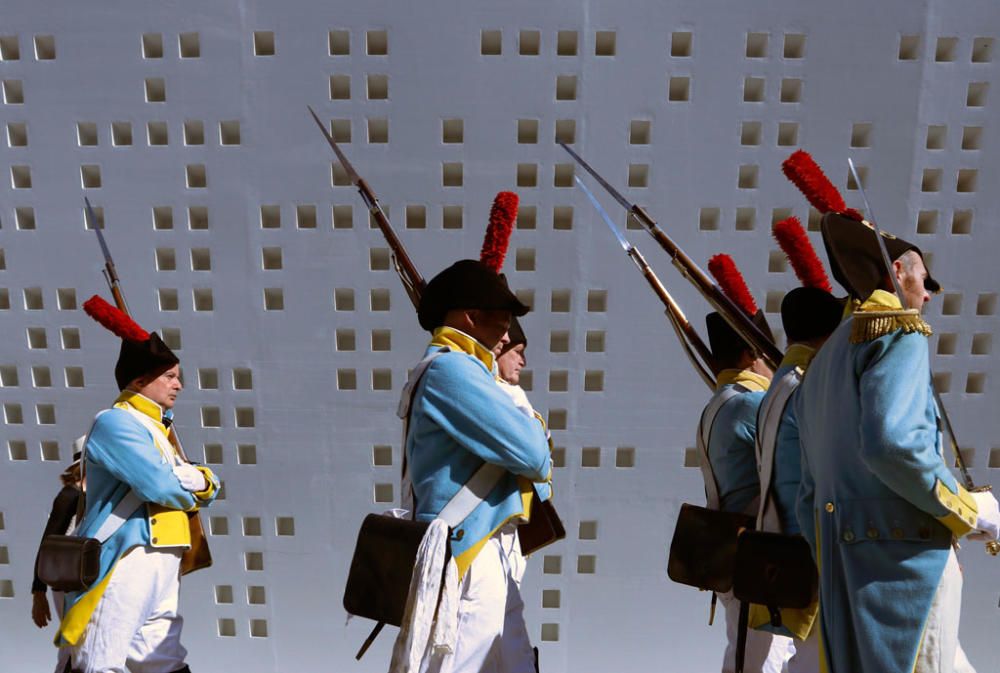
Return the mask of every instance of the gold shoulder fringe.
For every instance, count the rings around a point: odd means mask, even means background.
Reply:
[[[902,310],[867,310],[861,309],[853,314],[853,321],[850,338],[851,343],[857,344],[872,341],[900,329],[907,333],[917,332],[929,337],[933,332],[931,326],[923,320],[918,311],[914,309]]]

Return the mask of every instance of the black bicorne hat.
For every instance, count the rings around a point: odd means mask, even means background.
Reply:
[[[844,301],[821,289],[813,287],[798,287],[788,292],[783,299],[781,305],[782,324],[788,340],[792,342],[804,341],[829,336],[841,322],[844,311]]]
[[[510,340],[504,347],[501,352],[501,355],[519,345],[524,345],[526,348],[527,339],[519,320],[515,317],[513,317],[507,333]]]
[[[874,229],[870,224],[836,213],[831,212],[824,215],[821,222],[821,232],[834,278],[856,299],[863,301],[881,286],[889,271],[885,267]],[[890,260],[894,261],[911,249],[923,258],[921,250],[915,245],[883,231],[882,235]],[[940,284],[932,277],[928,268],[928,276],[923,283],[927,292],[936,293],[941,290]]]
[[[115,369],[115,377],[119,390],[123,390],[133,380],[140,377],[158,375],[178,364],[179,360],[176,356],[162,340],[157,333],[153,332],[146,341],[136,341],[123,339]]]
[[[739,358],[744,351],[752,350],[752,346],[746,343],[742,336],[717,312],[713,312],[706,315],[706,326],[709,339],[709,344],[714,358],[721,366],[732,362]],[[769,339],[773,341],[773,336],[765,318],[763,311],[758,310],[751,320]]]
[[[478,260],[467,259],[458,261],[442,271],[428,283],[422,295],[418,309],[418,319],[422,328],[431,331],[441,326],[448,311],[457,309],[508,310],[515,317],[524,316],[529,310],[511,291],[503,278],[490,268]]]

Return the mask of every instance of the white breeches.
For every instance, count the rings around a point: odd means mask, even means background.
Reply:
[[[187,652],[179,641],[183,621],[178,612],[181,549],[158,549],[150,547],[135,547],[119,560],[100,600],[86,627],[78,645],[71,648],[74,669],[86,673],[171,673],[184,667]]]
[[[512,527],[506,528],[491,538],[481,550],[460,582],[460,593],[457,640],[454,653],[447,655],[436,655],[420,668],[427,673],[535,673],[534,655],[523,616],[523,602],[520,595],[519,584],[524,571],[525,562]]]
[[[961,608],[961,596],[963,581],[962,572],[954,550],[952,548],[929,612],[922,641],[919,649],[914,673],[975,673],[975,670],[968,661],[959,643],[958,637]]]
[[[793,638],[750,629],[747,634],[746,650],[744,668],[745,673],[782,673],[785,663],[794,651]],[[733,597],[730,591],[718,596],[725,609],[727,643],[721,673],[734,673],[735,667],[740,602]]]
[[[819,661],[820,653],[820,626],[818,616],[808,637],[805,641],[794,639],[792,647],[795,653],[788,662],[787,673],[820,673],[820,665]]]

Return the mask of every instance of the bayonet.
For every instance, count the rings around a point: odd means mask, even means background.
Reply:
[[[396,235],[375,194],[365,180],[361,178],[338,145],[333,137],[311,106],[307,106],[308,110],[336,155],[352,184],[356,186],[367,208],[386,240],[390,248],[395,269],[414,307],[418,306],[420,296],[425,286],[425,282],[410,259],[401,242]]]
[[[775,345],[747,315],[723,293],[721,289],[684,252],[657,224],[643,208],[630,202],[604,179],[581,157],[561,141],[559,145],[570,154],[573,159],[602,185],[657,242],[669,255],[673,264],[683,276],[693,283],[698,290],[709,303],[767,363],[773,369],[777,368],[782,359],[782,353]]]
[[[88,225],[96,234],[105,263],[103,274],[118,308],[129,315],[129,311],[120,284],[115,265],[108,246],[89,200],[85,196],[85,215]]]
[[[910,308],[906,304],[904,295],[891,260],[883,237],[883,233],[867,198],[865,190],[853,161],[849,156],[848,160],[849,170],[861,195],[865,207],[865,211],[871,219],[866,221],[874,231],[884,266],[893,286],[896,295],[904,309]],[[933,378],[933,372],[931,372],[931,388],[936,403],[958,467],[962,476],[966,489],[971,492],[984,492],[992,490],[990,486],[977,487],[966,464],[957,440],[949,414],[944,404]],[[986,545],[987,551],[994,556],[1000,554],[1000,541],[987,541]]]
[[[664,306],[666,314],[685,352],[696,371],[706,384],[714,390],[716,383],[711,371],[714,367],[714,361],[710,351],[705,345],[692,324],[687,319],[680,307],[663,285],[637,248],[629,242],[594,195],[577,176],[573,177],[578,188],[582,190],[602,219],[612,232],[630,259],[634,262]]]

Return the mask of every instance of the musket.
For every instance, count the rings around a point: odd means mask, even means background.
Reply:
[[[905,308],[904,296],[883,238],[883,232],[875,221],[875,217],[852,159],[848,158],[849,169],[861,195],[867,212],[872,221],[865,220],[872,228],[876,236],[881,257],[887,273],[892,283],[894,291],[901,304]],[[948,413],[932,376],[931,381],[931,388],[954,455],[966,488],[970,492],[983,492],[992,491],[991,486],[976,487],[963,457]],[[1000,541],[992,540],[986,542],[987,551],[994,556],[1000,554]]]
[[[326,127],[311,107],[306,106],[351,181],[357,188],[369,212],[374,219],[390,248],[395,269],[414,307],[419,306],[419,300],[426,283],[410,259],[401,242],[396,235],[375,194],[366,181],[359,176]]]
[[[692,282],[709,303],[744,340],[749,346],[758,352],[772,369],[776,369],[783,358],[781,351],[751,320],[744,312],[725,295],[719,286],[712,281],[657,224],[643,208],[630,202],[601,176],[581,157],[564,143],[557,143],[608,192],[646,230],[669,255],[673,264],[683,276]]]
[[[709,388],[715,390],[716,382],[712,373],[715,369],[715,363],[711,353],[691,323],[687,319],[680,307],[663,285],[637,248],[628,241],[593,194],[583,183],[578,176],[574,176],[575,183],[584,193],[600,216],[610,229],[628,256],[635,264],[664,306],[666,314],[685,352],[696,371]]]
[[[96,216],[88,199],[85,196],[85,216],[89,227],[95,231],[106,265],[102,271],[118,309],[128,315],[130,314],[121,288],[115,265],[101,229],[98,225]]]

